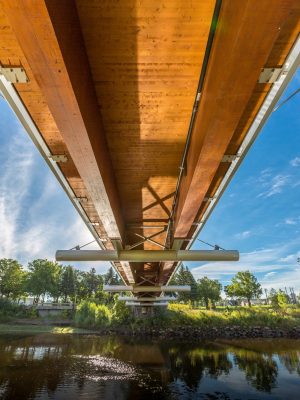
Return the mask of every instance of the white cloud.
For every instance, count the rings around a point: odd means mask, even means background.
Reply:
[[[286,218],[285,220],[285,224],[290,225],[295,225],[297,224],[297,220],[294,218]]]
[[[281,289],[293,287],[296,292],[296,293],[300,291],[300,268],[296,268],[292,269],[288,269],[287,271],[283,271],[279,273],[274,276],[267,282],[261,282],[263,287],[264,288],[269,289],[273,288],[279,290],[277,289]]]
[[[280,262],[289,263],[295,263],[300,256],[300,250],[299,252],[286,255],[286,256],[280,258],[279,260]]]
[[[236,262],[216,262],[208,263],[192,269],[192,271],[196,279],[206,276],[212,279],[227,280],[240,271],[244,271],[248,270],[255,274],[264,274],[263,278],[260,277],[259,280],[264,288],[278,288],[286,286],[293,286],[296,290],[300,290],[300,270],[297,266],[297,254],[285,255],[290,245],[294,245],[296,243],[292,243],[284,245],[267,249],[261,249],[256,251],[240,254],[240,261]]]
[[[268,279],[270,277],[275,275],[276,274],[278,273],[274,271],[269,271],[271,272],[266,273],[264,277],[264,279]]]
[[[68,249],[78,244],[82,245],[93,240],[93,237],[77,213],[50,171],[43,164],[44,162],[33,145],[23,131],[17,131],[12,136],[5,152],[0,153],[1,170],[0,179],[0,258],[16,258],[24,265],[36,258],[46,258],[54,260],[56,249]],[[98,272],[104,272],[108,267],[110,263],[101,263],[89,263],[75,264],[79,269],[87,269],[94,265]],[[87,248],[98,248],[98,244],[94,243]],[[39,176],[40,168],[45,168],[45,173]]]
[[[278,174],[272,178],[268,185],[268,189],[258,195],[257,197],[262,197],[267,198],[277,194],[279,194],[283,191],[284,187],[288,185],[290,179],[290,175],[286,175]]]
[[[294,159],[290,160],[289,164],[293,167],[297,167],[300,166],[300,157],[295,157]]]
[[[0,224],[1,228],[0,245],[0,255],[13,254],[17,249],[18,244],[16,238],[18,234],[18,226],[22,216],[22,204],[25,200],[28,194],[28,188],[31,181],[33,165],[33,153],[32,148],[27,141],[23,140],[20,135],[15,135],[7,150],[6,162],[2,162],[2,168],[0,180]]]
[[[259,182],[264,183],[269,181],[271,176],[272,176],[272,170],[271,168],[267,168],[263,170],[262,170],[259,175],[257,179],[258,179]]]
[[[243,239],[247,238],[252,235],[252,232],[248,230],[246,231],[244,231],[240,233],[235,234],[234,236],[238,239]]]

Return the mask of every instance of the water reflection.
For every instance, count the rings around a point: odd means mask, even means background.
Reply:
[[[0,399],[64,399],[68,398],[77,399],[84,398],[95,399],[178,399],[224,399],[249,398],[253,399],[278,398],[299,398],[297,386],[300,382],[300,342],[296,340],[264,340],[220,341],[183,344],[179,343],[137,341],[115,337],[77,336],[63,336],[45,334],[36,336],[18,337],[0,336]]]
[[[245,372],[245,376],[248,382],[250,382],[256,389],[268,392],[270,392],[272,388],[276,387],[276,379],[278,374],[278,370],[277,363],[273,360],[271,356],[259,355],[255,354],[235,355],[235,361],[238,366],[241,370]]]

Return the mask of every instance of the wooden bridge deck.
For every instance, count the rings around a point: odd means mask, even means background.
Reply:
[[[12,87],[25,107],[14,105],[26,121],[30,120],[46,146],[41,151],[56,172],[69,195],[103,249],[184,249],[189,247],[196,231],[206,222],[211,204],[221,187],[250,130],[276,81],[260,81],[262,70],[268,68],[279,69],[282,77],[283,68],[299,34],[300,2],[295,0],[222,0],[176,0],[172,1],[140,0],[103,1],[85,0],[0,0],[0,62],[3,67],[23,67],[28,78],[26,83],[14,82]],[[136,263],[116,262],[115,266],[126,283],[167,284],[177,263]]]

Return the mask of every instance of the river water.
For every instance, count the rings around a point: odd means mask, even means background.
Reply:
[[[222,399],[226,400],[239,399],[300,399],[300,340],[282,339],[201,341],[185,343],[127,338],[77,335],[34,334],[36,335],[0,335],[0,399],[107,399],[111,400],[136,399]]]

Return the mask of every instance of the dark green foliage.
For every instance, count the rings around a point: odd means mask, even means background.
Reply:
[[[10,259],[0,259],[0,296],[2,297],[11,298],[15,300],[21,297],[25,292],[25,286],[26,272],[22,268],[22,267],[16,260]]]
[[[27,281],[27,292],[31,294],[35,297],[35,301],[38,302],[42,296],[42,301],[44,301],[45,296],[49,295],[58,300],[60,293],[60,289],[59,285],[60,279],[62,272],[62,267],[58,263],[43,259],[37,259],[28,264],[29,271]]]
[[[258,282],[255,276],[248,271],[238,272],[235,277],[232,278],[232,283],[224,288],[227,295],[231,297],[243,298],[247,299],[249,307],[251,307],[251,299],[260,297],[262,293],[261,285]]]
[[[36,317],[37,315],[35,310],[31,308],[26,307],[22,305],[15,303],[8,299],[0,299],[0,322],[6,322],[13,318]]]
[[[112,317],[115,324],[122,324],[130,322],[132,319],[132,313],[129,307],[125,305],[125,301],[118,301],[116,297],[114,303],[114,305],[112,311]]]
[[[202,300],[205,305],[206,309],[213,308],[215,308],[215,304],[221,297],[221,293],[222,287],[221,283],[217,280],[212,280],[206,277],[204,277],[199,280],[198,281],[198,296],[199,300]]]
[[[110,267],[107,272],[103,277],[104,283],[105,284],[113,285],[122,284],[122,282],[118,275],[113,269],[114,268]]]
[[[103,292],[103,285],[104,279],[109,279],[114,284],[121,283],[118,275],[110,268],[107,274],[103,276],[96,273],[95,267],[87,271],[80,271],[70,266],[63,266],[55,262],[44,259],[36,259],[29,263],[27,267],[28,271],[25,271],[22,266],[16,260],[6,259],[0,259],[0,298],[10,298],[14,301],[31,294],[34,298],[34,303],[37,304],[44,301],[46,296],[51,297],[55,303],[60,300],[65,302],[71,301],[76,303],[88,299],[95,299],[104,303],[113,303],[113,297],[108,294]]]
[[[269,298],[271,301],[272,308],[275,310],[278,310],[283,309],[287,307],[290,299],[289,298],[289,297],[284,291],[280,289],[277,292],[276,290],[272,288],[270,291]]]
[[[63,295],[63,301],[66,302],[70,299],[73,301],[75,300],[76,292],[76,284],[77,278],[75,269],[71,266],[67,266],[65,267],[64,267],[61,275],[60,288],[60,293],[62,297]]]
[[[110,324],[111,320],[111,310],[106,306],[101,304],[99,305],[94,302],[84,301],[78,307],[76,311],[75,318],[75,322],[77,326],[85,328],[99,328],[106,327]]]
[[[100,286],[102,289],[103,281],[101,275],[96,274],[96,272],[95,268],[91,268],[91,269],[89,272],[85,273],[85,282],[87,289],[87,293],[88,297],[94,297],[96,294]]]
[[[181,265],[175,276],[172,280],[171,284],[178,285],[190,285],[191,287],[191,291],[189,292],[183,292],[178,295],[178,301],[186,302],[190,302],[189,301],[193,304],[197,301],[198,297],[197,284],[195,279],[191,272],[189,271],[188,267],[183,267],[185,266]]]
[[[79,289],[80,287],[79,294],[78,292],[80,298],[94,298],[99,290],[100,288],[102,291],[103,280],[102,276],[98,274],[96,274],[96,272],[95,268],[91,268],[90,271],[86,272],[82,272],[79,274],[80,280],[79,278],[80,282]]]
[[[102,297],[103,278],[101,275],[97,274],[95,268],[91,268],[91,270],[87,272],[81,271],[76,271],[76,300],[80,302],[81,300],[90,299],[96,299],[94,298],[101,299]]]
[[[259,324],[270,326],[288,323],[295,324],[299,314],[297,307],[288,307],[289,297],[282,291],[271,290],[269,298],[272,304],[270,308],[256,310],[237,308],[228,308],[217,311],[206,311],[199,309],[192,309],[192,305],[205,304],[206,308],[211,308],[215,309],[216,303],[220,298],[221,284],[216,280],[210,280],[206,276],[196,282],[192,274],[187,267],[181,266],[171,282],[176,285],[190,285],[192,289],[190,293],[179,293],[179,302],[189,304],[172,304],[166,309],[157,308],[152,318],[134,318],[130,308],[122,301],[117,301],[118,297],[103,291],[103,283],[116,285],[122,283],[119,277],[111,267],[105,275],[97,274],[94,268],[87,271],[80,271],[69,265],[64,266],[52,261],[40,259],[34,260],[28,264],[28,273],[16,260],[2,259],[0,263],[0,303],[0,321],[4,321],[18,317],[30,317],[35,316],[30,308],[17,304],[21,297],[31,293],[35,298],[35,302],[43,301],[46,295],[50,296],[54,301],[71,301],[78,304],[75,319],[79,327],[94,328],[123,325],[127,327],[150,326],[162,327],[191,325],[202,326],[219,326],[234,325],[249,326]],[[247,271],[238,273],[232,280],[232,284],[226,288],[226,294],[235,297],[246,298],[251,305],[251,299],[261,295],[261,288],[255,277]]]

